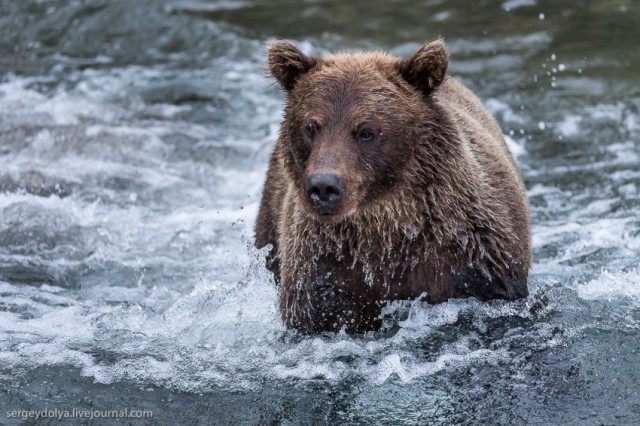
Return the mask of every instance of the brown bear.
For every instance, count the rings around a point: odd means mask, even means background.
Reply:
[[[449,58],[441,39],[420,47],[411,58],[403,59],[379,52],[344,53],[320,58],[306,55],[288,41],[271,42],[268,55],[268,69],[286,92],[287,101],[278,141],[271,157],[256,225],[256,247],[272,246],[266,262],[279,286],[279,307],[285,326],[307,333],[342,330],[354,334],[379,328],[381,307],[390,300],[422,298],[431,303],[472,296],[482,300],[523,298],[528,295],[527,280],[531,257],[529,216],[523,181],[498,124],[475,95],[446,73]]]

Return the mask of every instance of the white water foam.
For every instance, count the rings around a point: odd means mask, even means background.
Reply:
[[[507,11],[511,11],[519,8],[535,6],[538,2],[535,0],[508,0],[502,3],[502,8]]]
[[[607,270],[603,270],[599,277],[588,282],[578,285],[577,290],[579,297],[588,300],[598,300],[602,299],[610,301],[627,298],[640,303],[640,270],[634,269],[626,272],[611,272]]]

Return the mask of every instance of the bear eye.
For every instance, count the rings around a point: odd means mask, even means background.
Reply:
[[[360,141],[364,142],[368,142],[374,139],[375,135],[376,134],[374,130],[370,128],[364,128],[360,130],[359,130],[357,134],[357,139]]]
[[[316,123],[312,122],[311,122],[305,125],[305,132],[309,139],[314,140],[317,134],[318,128]]]

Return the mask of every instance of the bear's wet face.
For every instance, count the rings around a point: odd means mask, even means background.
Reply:
[[[409,131],[429,112],[423,109],[416,109],[416,105],[425,106],[426,102],[416,102],[443,80],[448,58],[442,44],[435,42],[419,50],[414,57],[403,60],[373,53],[358,55],[337,55],[327,58],[316,58],[305,55],[289,42],[280,41],[272,44],[269,53],[269,70],[287,92],[287,104],[282,132],[290,148],[290,158],[288,170],[297,186],[301,205],[319,219],[334,221],[356,213],[367,205],[383,198],[402,178],[405,165],[412,158],[417,136]]]
[[[299,188],[301,205],[322,220],[335,220],[355,213],[365,205],[378,199],[393,187],[402,172],[404,164],[411,155],[413,142],[410,135],[400,129],[410,128],[411,116],[401,94],[402,90],[375,70],[359,72],[356,66],[349,67],[344,64],[322,64],[322,68],[301,78],[289,94],[285,121],[289,123],[288,140],[294,167],[293,176]]]
[[[390,83],[380,80],[378,89],[371,90],[371,80],[377,79],[375,75],[356,76],[352,71],[344,71],[347,75],[337,81],[324,77],[323,72],[336,74],[330,65],[310,79],[301,79],[299,85],[293,90],[288,111],[297,111],[294,117],[288,117],[298,130],[290,133],[289,142],[292,156],[296,165],[302,205],[323,219],[336,219],[342,216],[354,214],[367,203],[375,200],[395,184],[411,151],[411,138],[399,133],[397,115],[391,111],[401,108],[402,103],[397,95],[398,89],[391,87],[383,88],[379,86]]]

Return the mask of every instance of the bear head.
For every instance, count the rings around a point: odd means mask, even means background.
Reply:
[[[269,45],[268,70],[286,92],[287,102],[280,138],[283,148],[285,169],[296,186],[301,205],[318,220],[338,221],[382,200],[393,191],[394,186],[407,179],[407,174],[402,172],[413,157],[418,142],[423,139],[430,120],[437,120],[436,106],[431,97],[432,93],[445,78],[449,57],[441,39],[422,46],[409,58],[402,59],[378,52],[341,54],[319,58],[304,54],[292,43],[285,41],[274,41]]]

